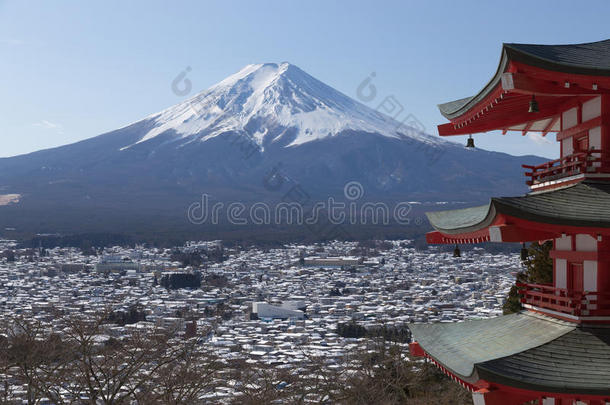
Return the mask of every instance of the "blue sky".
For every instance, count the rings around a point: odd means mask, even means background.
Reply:
[[[502,42],[553,43],[580,43],[610,38],[607,20],[610,10],[610,1],[534,1],[493,2],[489,1],[232,1],[198,2],[126,1],[82,2],[72,1],[32,2],[0,1],[0,156],[10,156],[78,141],[118,128],[183,100],[171,91],[171,81],[188,66],[194,92],[205,89],[249,63],[289,61],[321,80],[354,98],[359,84],[374,71],[378,99],[368,103],[373,107],[384,97],[393,96],[433,134],[437,136],[436,125],[445,122],[435,104],[475,94],[489,80],[497,67]],[[514,134],[482,134],[475,137],[477,146],[519,155],[532,153],[552,157],[559,153],[553,136],[542,140]]]

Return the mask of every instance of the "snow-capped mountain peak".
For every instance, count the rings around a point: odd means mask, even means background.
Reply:
[[[197,140],[204,141],[225,133],[233,132],[248,137],[261,146],[268,142],[283,141],[284,146],[289,147],[337,135],[345,131],[353,131],[373,133],[393,138],[410,137],[428,143],[441,143],[440,139],[420,132],[409,130],[396,121],[354,100],[316,79],[290,63],[284,62],[247,65],[239,71],[190,99],[144,119],[150,128],[134,145],[148,141],[162,134],[171,134],[174,140],[184,140],[180,144]]]

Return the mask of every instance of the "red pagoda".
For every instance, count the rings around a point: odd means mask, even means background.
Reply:
[[[411,325],[414,341],[411,345],[411,354],[426,357],[457,382],[472,391],[475,404],[610,405],[610,40],[572,45],[504,44],[498,69],[487,85],[475,96],[439,105],[440,111],[451,122],[437,126],[441,136],[462,135],[498,130],[541,133],[543,137],[553,131],[561,147],[561,158],[536,166],[524,166],[529,193],[523,196],[492,198],[488,205],[457,210],[427,213],[434,230],[426,235],[429,244],[553,241],[553,282],[549,284],[518,284],[524,311],[491,319],[452,323]]]

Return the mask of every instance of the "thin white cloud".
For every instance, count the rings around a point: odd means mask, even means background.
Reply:
[[[528,138],[532,141],[538,145],[549,145],[554,143],[547,137],[543,137],[540,133],[534,133],[530,132],[529,134],[528,132]]]
[[[17,39],[4,38],[0,39],[0,44],[8,45],[10,46],[14,46],[23,45],[25,42],[23,40]]]
[[[44,129],[53,130],[59,134],[63,134],[63,126],[60,124],[54,123],[47,120],[43,120],[41,121],[33,124],[33,126],[42,128]]]

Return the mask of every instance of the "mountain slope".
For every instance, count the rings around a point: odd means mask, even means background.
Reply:
[[[186,223],[185,210],[204,193],[215,201],[253,203],[259,201],[270,202],[284,200],[290,185],[298,184],[311,201],[342,198],[345,184],[353,180],[361,183],[365,193],[362,200],[390,202],[409,201],[482,201],[493,195],[511,195],[526,192],[520,164],[537,164],[544,159],[533,157],[515,157],[501,153],[467,149],[454,143],[409,128],[351,99],[290,64],[250,65],[193,98],[117,130],[70,145],[0,160],[0,194],[19,194],[18,203],[0,207],[0,227],[21,227],[46,232],[83,227],[96,229],[110,223],[153,228],[160,217],[171,218],[167,223]]]

